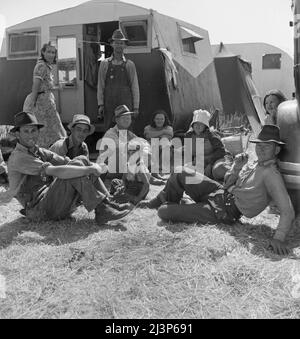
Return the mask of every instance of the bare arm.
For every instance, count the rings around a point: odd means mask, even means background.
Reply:
[[[51,166],[53,165],[48,166],[45,170],[46,175],[51,176],[57,177],[57,178],[66,180],[69,179],[78,178],[91,175],[94,175],[98,177],[102,174],[102,170],[101,167],[96,164],[92,164],[94,165],[83,167],[73,166],[69,165],[65,166]]]
[[[42,80],[38,78],[34,78],[33,82],[32,91],[32,105],[35,106],[40,88]]]
[[[173,129],[169,126],[161,130],[157,130],[148,128],[145,128],[144,134],[146,138],[146,139],[150,140],[152,138],[162,138],[164,137],[168,139],[172,139],[173,137]]]
[[[234,185],[238,179],[239,178],[239,174],[243,167],[247,164],[249,157],[247,153],[243,153],[238,155],[237,155],[231,168],[225,175],[224,180],[224,188],[227,189]]]
[[[269,195],[275,203],[280,212],[280,217],[276,232],[274,236],[274,239],[279,241],[284,242],[289,231],[292,225],[292,223],[295,218],[295,214],[290,198],[288,194],[281,175],[278,173],[275,175],[266,175],[264,179],[265,186]]]

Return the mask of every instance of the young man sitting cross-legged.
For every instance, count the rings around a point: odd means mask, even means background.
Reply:
[[[34,115],[24,112],[19,112],[15,117],[15,126],[12,130],[18,139],[18,143],[11,155],[8,162],[8,171],[10,187],[10,194],[18,200],[24,208],[23,213],[29,218],[33,220],[60,220],[68,217],[76,208],[80,201],[89,212],[95,209],[95,218],[97,223],[101,225],[111,220],[120,219],[130,212],[129,204],[121,205],[111,202],[109,193],[99,177],[102,173],[102,169],[99,165],[90,163],[88,159],[84,156],[76,158],[70,161],[48,150],[38,147],[36,144],[39,134],[39,129],[44,126],[39,124]]]

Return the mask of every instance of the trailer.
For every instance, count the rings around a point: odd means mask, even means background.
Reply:
[[[32,73],[42,45],[50,41],[58,48],[58,59],[55,68],[55,78],[56,86],[55,93],[57,108],[64,124],[70,123],[74,114],[87,114],[96,126],[98,132],[103,132],[103,125],[97,119],[97,76],[99,64],[103,58],[110,56],[112,51],[109,40],[114,30],[120,27],[129,41],[125,52],[126,56],[134,62],[137,70],[141,96],[140,115],[136,123],[138,135],[142,133],[144,126],[150,122],[152,112],[160,108],[167,112],[176,129],[184,130],[188,127],[193,111],[200,108],[206,109],[213,113],[215,109],[222,109],[221,101],[208,32],[201,28],[174,18],[161,14],[154,10],[144,8],[117,0],[93,0],[74,7],[29,20],[6,29],[0,53],[0,124],[12,124],[14,114],[21,110],[25,97],[31,91],[32,81]]]

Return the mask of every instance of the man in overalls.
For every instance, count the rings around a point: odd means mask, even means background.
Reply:
[[[124,55],[124,50],[128,41],[124,36],[121,30],[117,29],[113,34],[111,41],[111,45],[113,49],[113,55],[109,58],[102,61],[99,68],[98,79],[98,92],[97,96],[98,102],[98,118],[100,119],[104,118],[105,132],[115,124],[114,116],[114,111],[118,106],[125,105],[134,113],[135,117],[138,115],[140,99],[139,87],[135,64],[131,60],[127,60]]]

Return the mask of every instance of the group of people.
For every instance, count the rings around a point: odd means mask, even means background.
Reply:
[[[275,203],[280,215],[279,223],[273,239],[270,243],[271,248],[278,254],[288,254],[288,248],[285,241],[295,216],[292,204],[281,176],[276,166],[277,156],[284,144],[280,139],[280,132],[276,124],[277,106],[286,99],[280,91],[273,91],[267,94],[264,100],[264,104],[267,114],[266,123],[258,137],[250,142],[256,144],[257,162],[250,166],[246,152],[234,157],[226,150],[218,133],[210,129],[210,113],[200,109],[194,112],[190,127],[184,137],[190,140],[191,147],[182,150],[191,154],[192,164],[173,169],[167,181],[160,177],[159,173],[151,173],[151,168],[145,159],[150,159],[150,164],[160,160],[153,157],[149,143],[152,139],[163,139],[171,142],[174,135],[173,129],[165,111],[160,109],[154,112],[150,124],[144,128],[144,139],[139,138],[129,129],[138,113],[139,103],[139,94],[137,78],[134,63],[124,57],[124,49],[127,41],[121,31],[117,29],[112,38],[113,56],[100,63],[98,86],[99,115],[104,117],[107,130],[103,138],[99,143],[99,156],[96,163],[90,162],[88,147],[84,140],[96,130],[86,115],[75,115],[68,127],[71,135],[66,134],[57,111],[52,91],[53,85],[52,65],[56,58],[56,49],[50,44],[43,46],[40,58],[34,70],[32,92],[25,100],[23,111],[15,115],[15,122],[12,131],[19,142],[9,158],[7,171],[0,156],[0,178],[8,174],[11,196],[16,198],[22,206],[21,213],[32,220],[60,220],[69,217],[79,204],[83,204],[88,211],[95,210],[95,220],[100,226],[112,220],[123,219],[134,207],[158,209],[158,214],[161,219],[172,222],[203,223],[232,223],[238,221],[242,215],[251,218],[261,213],[271,202]],[[197,143],[200,139],[204,141],[204,170],[202,174],[193,167],[197,161]],[[115,170],[110,189],[105,188],[104,180],[112,173],[107,173],[109,156],[116,159]],[[163,184],[164,188],[153,200],[146,200],[151,184]],[[119,156],[126,153],[126,168],[121,170]],[[113,141],[116,147],[110,148],[107,140]],[[188,202],[183,197],[184,193],[191,198]],[[139,157],[134,157],[138,150]],[[124,151],[118,149],[124,146]]]

